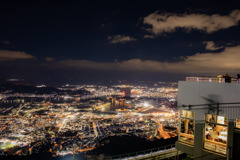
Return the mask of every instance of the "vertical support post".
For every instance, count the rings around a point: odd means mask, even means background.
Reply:
[[[179,151],[177,149],[177,160],[179,160]]]
[[[217,103],[217,117],[219,114],[219,110],[220,112],[219,107],[219,103]]]
[[[200,121],[196,122],[195,120],[195,124],[194,139],[194,157],[197,158],[202,156],[202,152],[204,141],[204,121]]]
[[[179,114],[179,127],[178,140],[180,140],[180,136],[181,128],[181,113],[182,109],[180,109]]]
[[[228,126],[227,141],[227,160],[230,160],[232,157],[233,140],[234,123],[234,120],[230,120],[229,118],[228,122]]]

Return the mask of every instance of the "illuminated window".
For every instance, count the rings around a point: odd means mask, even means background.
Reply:
[[[216,123],[216,115],[207,114],[206,117],[206,122]]]
[[[205,139],[204,148],[207,149],[214,151],[219,153],[226,154],[227,135],[227,119],[226,117],[213,115],[208,114],[206,115],[205,132]],[[217,120],[216,118],[217,116]]]
[[[186,114],[187,116],[187,111],[185,110],[181,110],[181,117],[187,117]]]
[[[227,118],[222,116],[217,116],[217,123],[220,124],[227,125]]]
[[[180,141],[182,141],[193,144],[194,140],[194,112],[191,111],[181,110],[181,118],[180,135]]]
[[[181,117],[186,118],[194,119],[194,112],[191,111],[181,110]]]
[[[236,128],[239,128],[240,130],[240,119],[236,119]]]

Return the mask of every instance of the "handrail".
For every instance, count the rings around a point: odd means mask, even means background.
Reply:
[[[139,151],[137,152],[133,152],[119,155],[113,156],[112,159],[118,159],[125,158],[129,157],[134,156],[142,155],[155,152],[157,151],[170,149],[175,148],[175,144],[176,143],[164,146],[159,147],[146,150]]]
[[[232,105],[239,104],[240,106],[240,102],[230,102],[228,103],[212,103],[202,104],[188,105],[183,105],[178,107],[189,107],[189,108],[193,107],[197,107],[208,106],[209,107],[210,106],[214,108],[218,108],[213,105],[215,105],[219,107],[220,108],[226,108],[224,107],[219,106],[222,105]],[[237,107],[236,105],[235,107]]]
[[[223,77],[209,77],[199,76],[201,77],[197,76],[199,77],[186,77],[186,81],[199,82],[211,82],[226,83],[224,82],[233,83],[238,83],[238,79],[235,77],[229,77],[227,81],[227,78]]]
[[[212,110],[216,109],[217,111],[217,116],[221,110],[219,109],[226,108],[235,108],[240,107],[240,102],[234,102],[232,103],[218,103],[202,104],[191,105],[187,105],[177,106],[181,108],[181,107],[186,108],[189,110],[198,110],[205,109],[209,109],[209,111]],[[233,106],[223,106],[225,105],[235,105]]]

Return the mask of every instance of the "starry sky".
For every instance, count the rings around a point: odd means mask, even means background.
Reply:
[[[116,0],[112,1],[102,0],[90,0],[86,1],[74,0],[36,0],[32,1],[2,0],[0,6],[0,82],[13,78],[24,79],[27,83],[57,85],[67,83],[75,84],[88,82],[125,80],[132,81],[175,81],[184,80],[185,76],[214,76],[227,73],[233,76],[240,72],[240,6],[237,1],[203,0],[170,0],[166,1],[154,0],[141,1],[129,0]]]

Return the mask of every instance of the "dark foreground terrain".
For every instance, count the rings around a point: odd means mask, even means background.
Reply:
[[[104,157],[110,157],[128,153],[136,152],[150,149],[168,145],[170,144],[174,144],[177,139],[177,137],[175,137],[167,139],[159,139],[152,141],[147,140],[143,138],[141,138],[134,136],[111,136],[113,137],[108,137],[100,141],[98,145],[97,149],[96,149],[92,151],[76,155],[69,155],[62,157],[52,157],[51,153],[47,153],[35,154],[27,156],[0,156],[0,160],[78,160],[97,159],[99,156]]]

